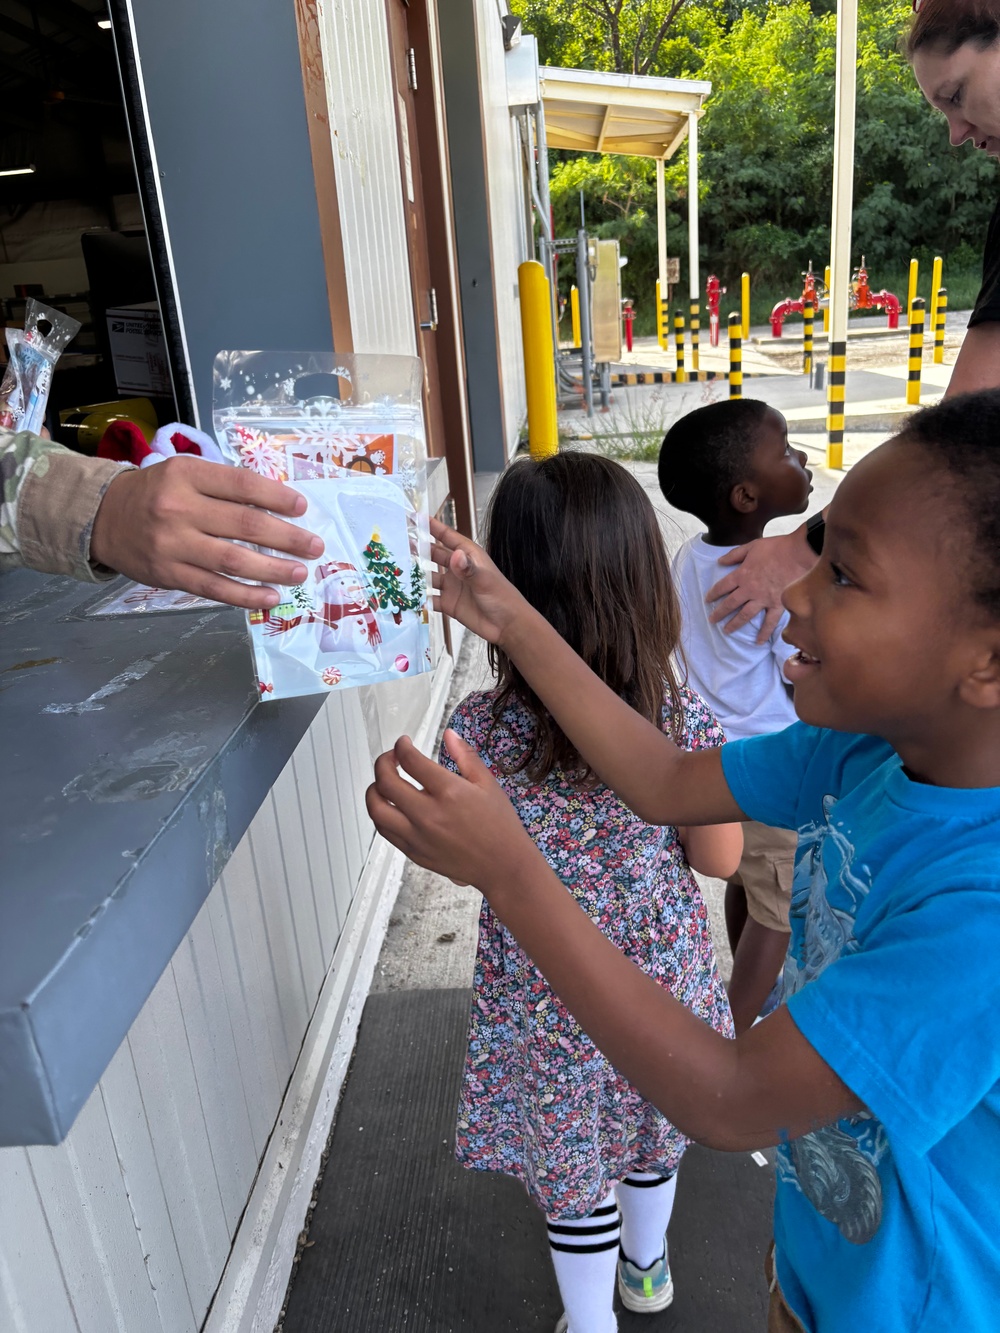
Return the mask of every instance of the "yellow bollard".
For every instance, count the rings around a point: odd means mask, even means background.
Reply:
[[[582,347],[582,338],[580,318],[579,292],[577,286],[573,284],[570,290],[571,330],[572,344],[574,349]]]
[[[656,286],[657,338],[659,347],[666,352],[669,348],[669,296],[665,297],[661,294],[661,282],[657,279]]]
[[[907,320],[908,324],[912,323],[912,317],[913,303],[917,295],[919,272],[919,261],[916,259],[911,259],[910,263],[909,274],[907,304]]]
[[[922,367],[924,340],[925,305],[923,298],[915,297],[912,304],[912,312],[910,324],[908,374],[906,397],[907,405],[920,405]]]
[[[550,285],[543,266],[538,261],[525,261],[518,267],[518,275],[525,374],[530,454],[533,459],[542,459],[558,452],[558,437],[555,360],[552,333]]]
[[[811,304],[806,304],[803,311],[804,323],[803,348],[803,372],[807,375],[811,375],[813,364],[814,309]]]
[[[943,364],[944,345],[948,299],[947,288],[942,288],[937,292],[936,311],[936,323],[934,331],[934,345],[933,360],[935,364]]]
[[[742,320],[740,314],[734,312],[729,315],[728,322],[729,352],[729,399],[742,399],[743,374],[742,369]]]
[[[829,312],[831,272],[831,267],[827,264],[824,271],[824,284],[827,300],[822,312],[823,316],[823,330],[827,335],[829,331]]]
[[[676,357],[676,368],[675,383],[686,383],[685,362],[685,330],[683,313],[676,313],[674,320],[674,333]]]
[[[742,316],[741,321],[742,339],[748,339],[750,330],[750,275],[744,271],[741,278],[741,310]]]
[[[942,279],[943,261],[939,255],[933,261],[928,331],[932,336],[936,333],[937,325],[937,302],[938,294],[942,286]]]
[[[700,303],[693,299],[690,304],[691,357],[691,366],[692,372],[698,372],[700,368],[699,363],[700,321]]]
[[[827,428],[828,433],[827,468],[834,469],[843,469],[843,449],[845,421],[846,341],[831,341],[829,348],[828,371],[828,405]]]

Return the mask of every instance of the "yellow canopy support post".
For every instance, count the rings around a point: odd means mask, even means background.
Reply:
[[[746,340],[749,336],[750,326],[750,273],[744,272],[741,278],[741,327],[742,339]]]
[[[525,373],[530,455],[534,459],[543,459],[558,452],[558,437],[555,360],[552,332],[550,285],[542,265],[537,261],[525,261],[519,266],[518,275]]]

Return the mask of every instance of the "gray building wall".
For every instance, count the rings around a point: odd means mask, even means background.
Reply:
[[[332,340],[315,189],[305,109],[294,5],[245,0],[235,7],[220,0],[131,0],[136,47],[155,153],[155,165],[201,426],[211,426],[211,362],[219,349],[329,348]]]

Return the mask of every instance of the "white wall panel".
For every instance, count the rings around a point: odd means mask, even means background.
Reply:
[[[327,83],[331,133],[334,137],[338,197],[356,351],[416,355],[416,349],[396,120],[396,97],[391,76],[385,0],[352,0],[348,3],[320,0],[318,12]]]
[[[476,18],[483,126],[497,322],[506,436],[509,451],[513,451],[526,414],[526,407],[517,269],[522,261],[536,257],[528,250],[524,221],[525,201],[521,149],[508,105],[505,57],[496,0],[476,0]]]
[[[193,1333],[201,1327],[218,1286],[260,1167],[271,1146],[275,1123],[362,876],[373,835],[362,800],[370,772],[370,749],[357,693],[328,699],[257,815],[65,1142],[59,1147],[0,1150],[0,1332],[5,1333]]]

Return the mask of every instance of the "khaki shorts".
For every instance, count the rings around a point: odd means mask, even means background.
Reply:
[[[797,836],[796,832],[770,827],[754,821],[743,823],[744,851],[738,870],[729,882],[745,890],[749,915],[762,926],[780,932],[789,932],[789,913]]]
[[[769,1333],[804,1333],[803,1325],[790,1308],[785,1300],[777,1279],[775,1260],[774,1255],[775,1249],[773,1241],[765,1258],[765,1276],[769,1285],[770,1298],[767,1329]]]

